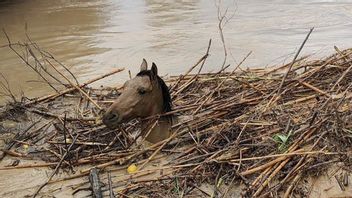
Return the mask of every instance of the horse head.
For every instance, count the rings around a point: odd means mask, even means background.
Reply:
[[[116,128],[120,124],[128,121],[135,118],[144,118],[163,113],[171,111],[171,99],[169,91],[167,86],[163,80],[158,76],[158,71],[157,66],[153,62],[150,71],[144,58],[140,68],[140,72],[134,78],[127,81],[124,84],[121,94],[107,110],[103,116],[103,123],[110,128]]]

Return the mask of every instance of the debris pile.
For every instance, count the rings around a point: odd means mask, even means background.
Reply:
[[[279,195],[286,198],[292,195],[308,196],[309,192],[302,179],[307,176],[318,176],[330,167],[338,165],[342,169],[351,170],[352,126],[351,102],[352,62],[352,48],[341,51],[336,48],[337,53],[322,60],[310,60],[304,57],[288,64],[269,68],[240,70],[240,65],[231,71],[224,70],[214,73],[191,72],[205,61],[206,55],[184,75],[172,76],[165,80],[169,86],[173,101],[173,110],[167,113],[181,119],[173,125],[173,136],[156,144],[146,146],[142,143],[138,120],[133,120],[114,130],[106,128],[100,121],[100,111],[108,106],[119,94],[119,88],[105,88],[95,89],[87,87],[90,83],[121,71],[117,70],[83,84],[78,84],[59,71],[62,75],[56,78],[68,87],[63,90],[45,97],[8,104],[1,113],[1,121],[12,120],[21,123],[22,127],[4,147],[3,154],[19,158],[42,159],[43,163],[1,167],[2,170],[46,166],[54,168],[53,174],[37,191],[51,183],[82,177],[88,178],[90,170],[109,173],[109,177],[100,176],[103,194],[127,197],[133,195],[152,197],[197,195],[208,197],[230,197],[232,185],[242,185],[241,195],[245,197]],[[58,63],[52,56],[31,44],[24,47],[38,50],[31,55],[42,54],[42,59],[34,60],[56,68]],[[114,171],[126,169],[133,164],[133,171],[122,177],[114,176]],[[71,171],[72,176],[63,178],[55,178],[58,169]],[[210,194],[200,187],[205,183],[211,185]],[[158,159],[160,164],[155,168],[147,165]],[[336,177],[339,182],[343,188],[343,178]],[[80,167],[84,164],[88,165],[82,171]],[[145,175],[153,175],[146,179]],[[14,43],[12,47],[16,51]]]

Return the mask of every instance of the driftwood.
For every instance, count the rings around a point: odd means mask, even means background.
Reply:
[[[93,197],[97,198],[101,198],[103,197],[101,189],[100,179],[99,178],[99,173],[98,169],[94,168],[90,170],[89,179],[91,185],[93,196]]]

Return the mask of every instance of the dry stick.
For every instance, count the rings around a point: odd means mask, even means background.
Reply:
[[[252,187],[256,186],[261,180],[264,176],[268,175],[268,172],[271,171],[271,166],[267,168],[252,182],[251,185]]]
[[[34,53],[30,46],[31,45],[25,44],[25,46],[29,53],[33,58],[35,62],[36,67],[38,64],[47,75],[48,75],[57,82],[62,85],[65,86],[65,84],[59,80],[59,79],[49,72],[48,71],[46,67],[45,69],[45,67],[40,61]]]
[[[281,163],[280,165],[276,167],[276,168],[264,182],[257,190],[253,195],[253,197],[255,197],[259,195],[262,191],[269,183],[278,172],[283,168],[290,159],[291,158],[288,158],[282,162]]]
[[[294,186],[294,184],[296,184],[301,177],[303,175],[300,173],[298,173],[293,180],[287,189],[284,194],[284,198],[289,198],[289,194],[290,195],[292,190]]]
[[[201,57],[196,64],[191,67],[186,73],[180,76],[179,77],[176,83],[174,83],[170,89],[170,91],[173,91],[177,86],[183,79],[186,76],[196,67],[202,62],[202,67],[205,61],[209,55],[209,51],[211,43],[211,39],[210,38],[209,43],[207,49],[206,54]]]
[[[82,170],[80,174],[75,175],[64,178],[62,178],[55,180],[50,181],[49,184],[54,183],[60,182],[64,181],[78,178],[88,175],[91,169],[96,168],[105,168],[106,166],[107,163],[106,163],[104,164],[103,164],[83,170]],[[115,171],[119,171],[128,167],[125,166],[124,167],[120,167],[114,170],[110,170],[111,172]],[[150,171],[148,170],[145,170],[141,171],[137,171],[136,173],[147,171]],[[146,160],[141,160],[143,161],[139,162],[140,163]],[[105,166],[101,166],[101,165],[106,165]],[[119,160],[121,159],[120,157]],[[131,177],[130,175],[129,178]],[[160,170],[159,168],[158,170]]]
[[[25,154],[24,154],[10,150],[3,150],[3,152],[11,156],[18,157],[25,157],[29,155]]]
[[[139,145],[137,145],[137,149],[140,145],[141,147],[141,145],[150,134],[155,127],[158,123],[158,119],[156,119],[153,124],[152,124],[150,128],[147,132],[147,133],[144,134],[143,136],[144,136],[141,141]],[[139,136],[134,139],[137,140]],[[142,133],[141,134],[142,136]]]
[[[238,145],[243,132],[244,132],[244,131],[247,127],[247,126],[250,121],[251,120],[252,120],[255,114],[253,112],[253,115],[249,117],[244,125],[241,130],[238,136],[238,138],[237,136],[235,143],[236,141],[236,145]]]
[[[345,187],[340,179],[339,179],[337,175],[334,176],[339,186],[342,191],[345,191]]]
[[[288,157],[293,157],[291,156],[296,154],[295,152],[293,153],[292,154],[292,155],[283,156],[275,159],[272,161],[270,161],[270,162],[254,168],[252,169],[250,169],[241,173],[239,173],[243,176],[249,175],[264,169],[269,168],[273,165],[284,160]],[[298,149],[300,150],[296,150],[296,152],[300,152],[304,151],[304,149]]]
[[[292,190],[293,185],[296,183],[296,178],[300,175],[301,175],[303,170],[301,170],[304,166],[314,160],[313,159],[312,157],[311,157],[307,159],[305,158],[309,155],[304,155],[300,160],[286,176],[283,180],[282,180],[275,186],[272,188],[279,188],[287,181],[285,180],[289,180],[291,175],[296,172],[298,172],[291,184],[287,189],[285,193],[285,194],[289,195],[291,190]],[[323,133],[309,150],[310,152],[321,139],[324,135],[326,133]],[[262,195],[263,197],[267,196],[270,192],[270,191],[263,195]],[[324,149],[321,149],[320,152],[323,152]]]
[[[28,109],[28,111],[39,115],[44,116],[60,119],[63,119],[63,117],[47,112],[42,111],[35,109]],[[92,118],[75,118],[70,117],[66,118],[67,120],[68,121],[95,121],[96,119],[96,117]]]
[[[148,148],[141,151],[139,151],[129,156],[122,158],[120,158],[120,157],[108,162],[91,167],[87,169],[81,170],[81,173],[84,174],[88,173],[92,168],[97,168],[101,169],[117,163],[121,163],[127,161],[144,153],[148,151],[149,150],[153,149],[162,143],[164,142],[162,141],[160,142],[155,144],[149,147]]]
[[[82,142],[78,141],[77,140],[76,145],[82,145],[97,146],[108,146],[108,144],[96,142]],[[49,141],[47,141],[47,143],[56,144],[65,144],[65,142]]]
[[[175,93],[173,91],[172,94],[172,99],[175,99],[177,95],[183,91],[192,84],[198,79],[198,76],[204,65],[208,56],[209,56],[209,52],[212,40],[210,38],[208,46],[206,53],[197,63],[197,64],[192,67],[185,75],[181,75],[178,81],[176,82],[174,87],[172,88],[176,88],[177,86],[181,81],[187,73],[191,72],[201,61],[202,63],[198,71],[199,72],[187,81],[180,87],[179,88]],[[172,90],[174,89],[170,89],[170,91]]]
[[[35,164],[22,165],[12,166],[4,167],[0,167],[0,170],[8,170],[15,169],[30,168],[45,167],[51,166],[53,165],[57,165],[57,163],[55,162],[51,163],[47,163]]]
[[[66,117],[67,119],[66,114],[67,113],[64,114],[63,127],[64,141],[65,149],[67,150],[68,149],[67,142],[66,133],[67,131],[70,135],[69,131],[66,126],[66,120],[67,122]],[[63,121],[61,119],[58,120]]]
[[[276,154],[264,156],[258,157],[254,157],[238,159],[231,160],[231,162],[247,161],[251,161],[261,159],[273,158],[285,156],[285,157],[287,156],[304,155],[322,154],[327,155],[337,155],[342,153],[334,152],[330,152],[316,151],[298,152],[297,151],[290,153]]]
[[[71,139],[75,138],[73,136],[66,126],[66,122],[70,120],[67,119],[67,115],[65,111],[64,115],[63,120],[61,116],[59,116],[57,117],[60,122],[61,123],[63,127],[63,131],[65,132],[64,135],[65,143],[66,145],[66,132],[70,135]],[[64,147],[67,149],[67,146]]]
[[[111,173],[109,170],[108,175],[108,180],[109,190],[109,194],[110,198],[115,198],[115,197],[112,186]]]
[[[259,195],[266,186],[273,178],[287,163],[291,158],[289,157],[284,161],[279,164],[276,168],[265,181],[257,190],[254,194],[253,196],[255,196]],[[300,139],[291,146],[288,150],[290,152],[291,152],[297,149],[301,141],[305,141],[306,140],[319,128],[324,121],[324,120],[317,124],[317,127],[312,128],[312,129],[307,132],[306,136],[302,136],[301,135],[302,139]],[[326,119],[325,120],[326,122]]]
[[[73,88],[69,88],[65,90],[59,91],[59,93],[52,94],[35,99],[24,104],[26,106],[28,106],[37,103],[45,101],[50,101],[55,99],[56,98],[68,93],[75,91],[76,89],[74,86]],[[86,82],[79,86],[81,88],[82,88],[88,85],[104,78],[120,72],[124,70],[124,68],[120,69],[116,69],[108,73],[90,80]]]
[[[163,171],[162,177],[163,176],[171,175],[172,173],[177,171],[181,169],[182,168],[188,167],[195,166],[195,164],[185,164],[187,165],[175,166],[166,166],[155,168],[142,170],[138,170],[135,174],[134,172],[133,175],[126,174],[119,174],[114,177],[118,178],[119,179],[114,181],[117,183],[126,182],[130,182],[132,179],[135,180],[144,176],[153,174],[154,173],[161,171]],[[169,170],[170,168],[170,171],[166,172],[166,170]]]
[[[38,194],[42,188],[46,186],[57,172],[62,163],[71,149],[75,143],[77,139],[80,134],[77,134],[75,138],[73,140],[71,144],[66,151],[59,162],[56,166],[54,170],[50,176],[45,183],[40,186],[35,192],[32,197],[35,198]]]
[[[321,90],[314,86],[306,82],[300,81],[299,82],[300,84],[317,92],[322,95],[324,95],[328,97],[331,97],[331,95],[326,92]]]
[[[63,64],[56,59],[53,55],[46,51],[44,51],[48,56],[49,54],[49,58],[53,59],[53,60],[65,69],[73,78],[77,84],[78,86],[79,84],[79,83],[75,75]]]
[[[263,72],[263,76],[266,76],[270,74],[274,73],[287,67],[291,65],[293,63],[291,62],[289,63],[279,67],[275,67],[271,70],[267,71],[264,73]],[[308,58],[310,56],[303,56],[303,57],[296,59],[295,63],[299,62]]]
[[[221,72],[224,70],[219,70],[219,71],[211,73],[202,73],[198,74],[201,83],[202,82],[218,79],[221,78],[225,78],[227,74],[231,73],[229,72]],[[253,69],[249,71],[251,71],[259,74],[257,75],[259,76],[255,76],[255,79],[260,80],[265,80],[280,81],[283,79],[278,76],[279,75],[273,76],[267,76],[259,75],[262,73],[253,71],[255,69]],[[241,74],[239,75],[234,75],[235,77],[249,79],[253,79],[253,77],[247,75]],[[178,80],[178,76],[172,76],[168,79],[164,81],[167,82],[173,82],[177,80]],[[183,80],[188,80],[192,78],[197,74],[188,74],[188,75],[183,77]],[[229,67],[230,65],[226,66]],[[216,76],[218,77],[213,77]]]
[[[303,48],[310,35],[314,29],[314,28],[315,27],[311,28],[309,32],[301,45],[299,49],[295,55],[293,60],[290,65],[281,82],[278,89],[277,93],[279,94],[281,91],[281,89],[287,77],[293,66],[296,61],[297,58],[299,54]]]
[[[197,78],[195,77],[197,76],[194,76],[186,82],[181,86],[179,88],[175,93],[172,93],[172,94],[174,98],[180,93],[188,87],[194,82],[195,82]]]
[[[227,75],[225,79],[222,80],[216,88],[212,91],[210,93],[198,107],[192,114],[193,115],[194,115],[203,107],[206,102],[208,102],[215,92],[218,91],[218,90],[226,81],[242,64],[250,55],[252,52],[251,50],[243,59],[235,68],[234,70]]]
[[[2,150],[5,152],[1,155],[0,156],[0,162],[6,155],[6,150],[7,151],[9,151],[15,144],[16,142],[14,141],[28,132],[28,131],[38,123],[41,121],[39,120],[35,122],[34,122],[21,133],[20,132],[20,131],[17,133],[16,134],[10,142],[4,146]]]
[[[209,39],[208,47],[206,53],[207,58],[209,56],[210,46],[211,48],[212,39]],[[198,71],[196,76],[198,76],[203,68],[203,67],[205,63],[206,59],[204,59]]]
[[[320,96],[318,94],[314,94],[314,95],[307,96],[302,98],[299,98],[295,100],[286,102],[286,103],[280,105],[283,107],[297,104],[303,102],[316,98],[318,96]]]
[[[57,67],[53,65],[50,61],[46,60],[47,63],[52,66],[53,69],[57,72],[73,87],[79,91],[91,102],[100,110],[101,110],[101,108],[89,95],[78,86],[75,84],[70,80],[61,72],[56,68]]]
[[[44,76],[34,67],[22,56],[12,47],[12,44],[9,37],[6,32],[4,28],[3,31],[7,39],[9,48],[19,57],[20,57],[20,60],[21,58],[23,62],[33,70],[47,83],[54,91],[58,92],[58,91]]]
[[[305,141],[316,129],[317,131],[317,127],[320,127],[321,124],[327,120],[328,119],[324,119],[316,124],[318,126],[313,128],[312,128],[305,133],[300,136],[297,141],[292,145],[290,147],[287,152],[288,153],[293,151],[296,150],[296,152],[301,151],[304,149],[295,150],[298,148],[299,144],[301,141]],[[280,157],[268,163],[252,169],[250,169],[241,173],[242,176],[248,175],[266,168],[269,167],[270,167],[278,162],[282,161],[286,159],[286,157]]]
[[[220,8],[221,6],[221,0],[216,5],[217,9],[218,23],[218,27],[221,40],[223,46],[224,54],[224,59],[222,64],[221,69],[223,69],[226,63],[227,57],[227,50],[224,36],[223,29],[228,21],[234,17],[235,13],[235,12],[229,17],[227,17],[228,8],[226,9],[224,13],[222,13]]]
[[[243,80],[240,80],[236,78],[230,77],[230,78],[234,80],[250,87],[263,95],[266,95],[264,94],[266,93],[261,90],[257,88],[248,82]]]
[[[17,100],[15,96],[11,90],[9,83],[5,76],[0,72],[0,76],[2,77],[6,84],[6,85],[2,82],[0,80],[0,84],[2,88],[3,88],[5,92],[3,93],[4,92],[0,92],[1,96],[0,94],[1,97],[2,95],[10,97],[14,103],[17,103]],[[6,93],[7,91],[7,95]]]
[[[315,74],[315,73],[319,71],[323,68],[330,64],[331,60],[329,61],[326,60],[324,64],[320,64],[319,66],[301,74],[300,76],[296,77],[296,79],[303,79],[305,80],[309,78]]]
[[[297,174],[296,177],[295,177],[290,185],[284,195],[284,198],[289,198],[292,190],[294,186],[294,184],[296,184],[300,179],[302,175],[303,174]],[[308,197],[310,197],[309,195]]]
[[[350,65],[343,73],[339,79],[338,79],[330,90],[331,91],[333,91],[335,88],[343,79],[348,73],[352,68],[352,64],[350,64]],[[345,58],[345,56],[335,45],[335,50],[343,57]]]
[[[27,38],[30,42],[31,46],[32,44],[42,56],[44,60],[44,56],[48,58],[50,58],[54,60],[54,61],[60,65],[73,77],[77,84],[78,86],[79,84],[79,83],[76,77],[75,76],[67,67],[57,60],[55,58],[53,55],[46,51],[41,49],[40,48],[37,44],[38,43],[33,42],[29,35],[27,33],[27,31],[25,34]],[[43,53],[44,52],[46,53]]]
[[[291,184],[287,189],[285,193],[285,198],[288,198],[288,196],[290,193],[293,187],[293,186],[300,178],[302,174],[302,170],[300,170],[303,166],[311,161],[312,161],[313,158],[311,156],[307,161],[306,159],[307,155],[306,155],[304,156],[303,156],[293,169],[294,170],[290,171],[282,181],[280,181],[279,185],[283,185],[283,184],[290,176],[292,174],[295,172],[299,172],[298,173],[295,177]],[[314,148],[319,142],[322,138],[327,132],[328,131],[326,131],[322,133],[309,150],[310,151],[314,149]],[[311,123],[313,123],[315,117],[313,116]],[[302,166],[301,164],[304,162],[304,163]],[[321,152],[323,150],[322,148]],[[309,124],[311,125],[313,124]]]
[[[51,153],[57,157],[59,159],[61,159],[62,156],[56,152],[50,149],[46,148],[43,149]],[[62,162],[64,163],[69,167],[73,166],[70,164],[72,163],[70,163],[65,160]],[[57,163],[54,164],[57,165]]]
[[[178,133],[174,133],[174,134],[164,141],[162,145],[156,150],[154,152],[145,162],[141,165],[140,170],[143,169],[148,162],[153,159],[153,158],[166,144],[178,135]]]

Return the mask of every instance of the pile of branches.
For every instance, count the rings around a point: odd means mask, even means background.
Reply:
[[[101,182],[107,184],[102,189],[103,193],[107,193],[124,196],[136,195],[145,196],[177,196],[194,195],[228,197],[232,186],[241,184],[243,197],[280,195],[286,198],[293,194],[308,196],[309,192],[301,181],[306,175],[317,176],[332,165],[336,163],[350,171],[351,160],[350,153],[352,137],[351,115],[352,49],[340,51],[336,48],[337,53],[324,59],[311,61],[305,57],[282,66],[262,69],[250,69],[238,71],[242,62],[231,72],[225,72],[226,67],[215,73],[200,73],[207,55],[183,75],[171,77],[165,81],[169,84],[174,106],[172,112],[167,112],[180,120],[172,126],[174,132],[170,138],[147,147],[139,140],[143,139],[138,120],[133,120],[114,130],[106,128],[100,121],[100,112],[119,96],[119,88],[108,88],[94,89],[85,87],[92,82],[121,71],[117,70],[82,84],[72,80],[61,72],[53,56],[43,52],[34,43],[30,45],[15,44],[37,52],[30,55],[42,54],[41,58],[33,59],[24,58],[28,66],[33,64],[30,60],[47,64],[35,64],[43,67],[52,67],[61,75],[58,81],[66,80],[66,88],[53,94],[32,100],[23,100],[17,105],[5,110],[1,116],[2,120],[11,119],[27,123],[4,148],[4,154],[18,157],[43,159],[45,163],[1,168],[23,168],[45,166],[53,166],[54,172],[37,190],[36,194],[47,184],[79,177],[85,177],[94,168],[103,171],[112,172],[123,169],[134,163],[139,169],[131,175],[116,176],[112,174],[107,177],[101,176]],[[52,179],[59,169],[75,171],[81,164],[88,164],[91,168],[84,169],[70,177]],[[204,191],[200,186],[205,183],[212,185],[211,193]],[[163,159],[158,167],[151,168],[147,165],[159,159]],[[25,121],[17,116],[23,116],[23,111],[29,119]],[[197,66],[201,67],[196,73],[192,72]],[[145,175],[154,175],[146,179]],[[11,110],[12,114],[5,114]],[[47,68],[45,72],[51,71]]]
[[[228,189],[221,192],[217,189],[220,181],[231,185],[234,181],[242,181],[246,186],[242,195],[246,197],[273,195],[288,197],[293,193],[308,196],[309,189],[296,188],[305,175],[317,176],[333,164],[341,164],[348,170],[351,165],[351,158],[349,152],[352,146],[351,125],[351,111],[352,49],[341,51],[336,48],[337,53],[323,60],[309,61],[305,59],[279,67],[267,69],[252,69],[240,72],[215,73],[181,76],[170,80],[178,82],[172,88],[176,112],[192,118],[174,126],[178,137],[165,146],[170,148],[183,147],[182,154],[174,159],[172,165],[179,168],[177,172],[182,179],[180,186],[184,186],[182,192],[188,192],[196,188],[189,183],[201,183],[206,181],[216,186],[213,195],[226,196]],[[144,192],[155,193],[150,187],[137,192]],[[291,66],[291,70],[287,73],[280,73]]]

